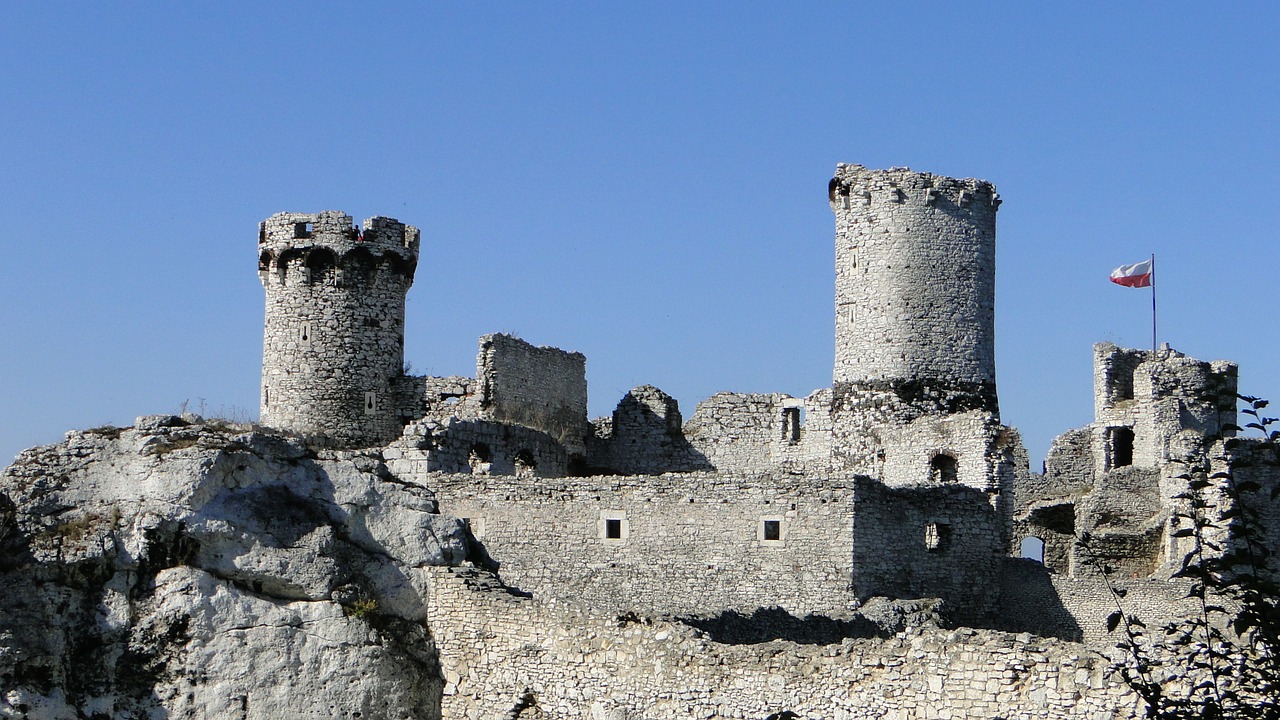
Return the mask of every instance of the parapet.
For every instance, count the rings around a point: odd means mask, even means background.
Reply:
[[[997,209],[1001,201],[992,183],[972,178],[957,179],[924,172],[916,172],[902,166],[883,170],[873,170],[861,165],[840,163],[829,185],[829,200],[833,208],[846,207],[855,202],[870,204],[874,197],[883,197],[892,202],[903,203],[908,201],[933,204],[943,201],[959,206],[983,203]]]
[[[334,210],[325,210],[320,213],[277,213],[258,224],[257,243],[260,252],[269,251],[276,255],[285,250],[316,246],[324,246],[340,255],[360,247],[374,251],[396,250],[407,259],[417,260],[420,238],[419,229],[401,222],[395,218],[373,217],[365,220],[364,227],[357,227],[350,215]]]

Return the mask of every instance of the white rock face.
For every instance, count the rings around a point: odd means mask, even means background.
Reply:
[[[457,520],[439,515],[429,490],[397,481],[375,453],[333,453],[318,458],[298,442],[170,416],[141,418],[134,429],[101,429],[69,434],[65,443],[26,451],[0,478],[0,718],[438,718],[442,681],[436,649],[425,626],[428,566],[461,564],[466,554],[465,533]]]

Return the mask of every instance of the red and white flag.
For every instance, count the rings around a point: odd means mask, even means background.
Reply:
[[[1136,264],[1121,266],[1112,271],[1109,279],[1114,283],[1124,286],[1139,288],[1152,286],[1152,261],[1148,259]]]

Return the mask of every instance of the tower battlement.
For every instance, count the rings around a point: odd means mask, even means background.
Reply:
[[[859,164],[837,164],[836,174],[829,183],[829,200],[834,211],[855,203],[870,205],[874,199],[900,203],[914,202],[933,204],[942,201],[961,207],[977,204],[998,207],[1001,201],[992,183],[972,178],[957,179],[924,172],[917,172],[905,167],[897,167],[884,170],[871,170]]]

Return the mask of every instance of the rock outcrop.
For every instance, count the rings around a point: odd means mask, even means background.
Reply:
[[[425,626],[428,566],[460,564],[467,554],[466,532],[458,521],[439,514],[431,491],[397,480],[374,451],[315,454],[300,442],[193,417],[141,417],[134,429],[105,428],[69,433],[64,443],[27,450],[0,476],[0,718],[437,718],[443,682],[435,646]]]

